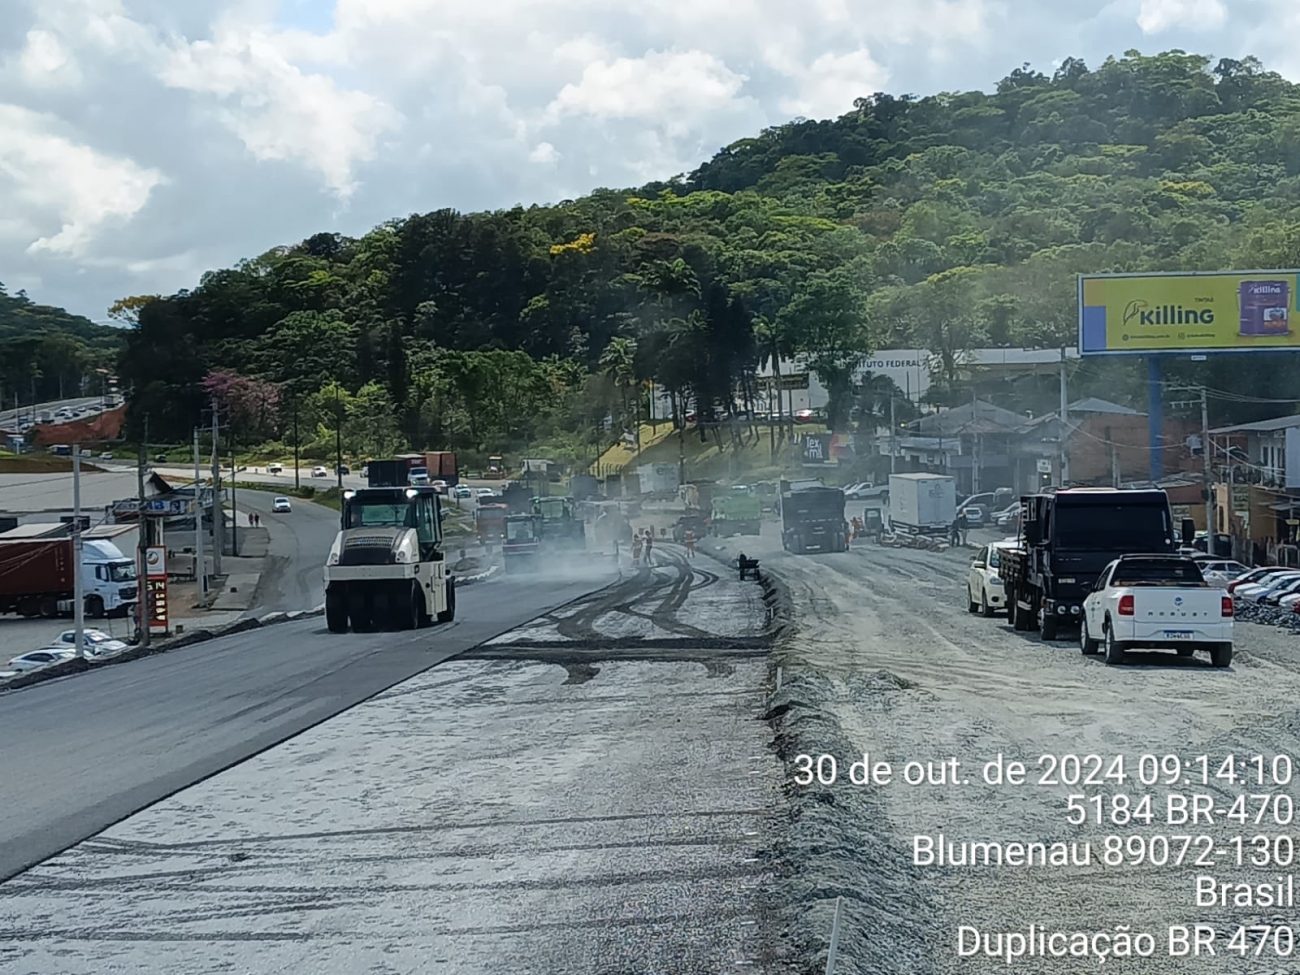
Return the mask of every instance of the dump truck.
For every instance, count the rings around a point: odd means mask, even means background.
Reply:
[[[758,496],[749,490],[733,490],[726,493],[716,495],[712,501],[711,514],[711,529],[713,534],[723,538],[735,535],[759,535],[761,531],[761,502]]]
[[[500,544],[504,536],[506,518],[510,512],[506,504],[481,504],[476,507],[474,514],[476,533],[480,543],[485,546]]]
[[[688,510],[695,510],[711,514],[712,506],[712,499],[716,485],[714,481],[696,481],[679,486],[679,495]]]
[[[1076,488],[1022,497],[1023,515],[1016,546],[1002,551],[1000,573],[1003,579],[1009,618],[1015,630],[1039,630],[1044,640],[1055,639],[1059,628],[1079,625],[1085,599],[1094,587],[1102,570],[1112,561],[1126,554],[1171,554],[1177,551],[1178,538],[1167,495],[1163,490],[1124,490],[1104,488]],[[1188,520],[1181,525],[1184,538],[1192,538],[1195,526]]]
[[[405,630],[453,620],[455,613],[455,582],[444,554],[440,496],[430,488],[392,486],[343,491],[340,529],[329,552],[325,569],[325,611],[327,627],[332,633],[361,632],[389,629]]]
[[[823,552],[843,552],[849,549],[849,533],[845,515],[845,497],[842,489],[815,483],[797,486],[789,482],[782,482],[783,489],[780,506],[782,522],[782,543],[785,550],[800,554],[815,550]]]

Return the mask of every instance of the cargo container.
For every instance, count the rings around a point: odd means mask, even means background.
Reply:
[[[455,453],[450,451],[427,451],[423,454],[424,466],[428,469],[430,481],[443,480],[449,486],[455,486],[459,480],[459,475]]]
[[[370,487],[393,487],[406,486],[409,482],[408,474],[412,466],[406,458],[371,460],[366,464],[367,482]]]
[[[71,537],[0,540],[0,613],[15,613],[29,617],[40,616],[49,617],[72,612],[75,583],[73,572],[73,541]],[[95,618],[110,615],[127,615],[138,600],[138,574],[134,560],[127,558],[111,541],[83,539],[82,562],[82,583],[87,615]]]
[[[950,531],[956,516],[956,501],[955,480],[950,476],[925,473],[890,474],[889,489],[889,517],[891,530],[897,532],[942,535]]]

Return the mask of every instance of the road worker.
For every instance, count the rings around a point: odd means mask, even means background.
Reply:
[[[696,540],[694,532],[690,529],[686,529],[684,537],[684,542],[688,558],[693,558],[695,553],[695,548]]]

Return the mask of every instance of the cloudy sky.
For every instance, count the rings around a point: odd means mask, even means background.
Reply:
[[[1066,56],[1081,56],[1092,66],[1111,53],[1179,48],[1219,57],[1255,54],[1288,77],[1300,79],[1300,5],[1293,0],[471,0],[0,0],[0,283],[100,321],[114,297],[192,287],[201,273],[325,229],[356,235],[385,219],[445,207],[469,210],[573,198],[596,186],[628,186],[689,170],[724,144],[795,116],[841,115],[860,94],[989,88],[1023,61],[1048,72]]]

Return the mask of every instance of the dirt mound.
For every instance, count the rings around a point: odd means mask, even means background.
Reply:
[[[116,440],[120,437],[126,414],[126,407],[124,405],[96,415],[87,419],[57,424],[39,424],[34,429],[34,442],[39,446],[49,446],[55,444],[90,443]]]

